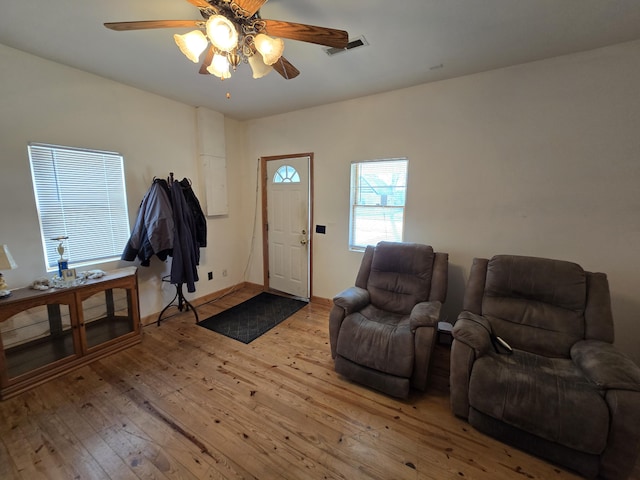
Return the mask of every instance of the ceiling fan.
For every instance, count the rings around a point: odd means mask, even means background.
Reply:
[[[195,63],[199,63],[201,54],[207,51],[198,73],[215,75],[222,79],[229,78],[240,63],[249,63],[255,78],[260,78],[274,69],[285,79],[292,79],[299,75],[300,71],[282,56],[284,44],[280,37],[337,48],[347,48],[348,33],[342,30],[277,20],[262,19],[259,10],[268,0],[186,0],[198,8],[204,20],[161,20],[118,22],[104,23],[105,27],[118,31],[164,28],[197,28],[183,35],[174,34],[174,39],[182,52]]]

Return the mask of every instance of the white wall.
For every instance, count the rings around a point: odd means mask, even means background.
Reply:
[[[549,257],[579,262],[586,270],[607,272],[610,280],[618,346],[640,364],[640,297],[640,94],[640,41],[542,61],[248,122],[249,162],[260,156],[308,152],[315,152],[315,224],[327,225],[327,234],[314,234],[314,295],[329,298],[353,283],[362,255],[348,250],[349,165],[351,161],[402,156],[410,158],[405,240],[427,243],[450,254],[450,290],[444,313],[453,321],[461,308],[463,291],[473,257],[506,253]],[[261,283],[262,267],[258,241],[249,280]]]
[[[178,179],[191,178],[196,196],[201,197],[202,185],[197,151],[196,114],[195,108],[58,64],[0,45],[0,201],[0,243],[8,244],[19,268],[3,274],[11,287],[26,286],[34,279],[46,275],[26,145],[31,141],[114,151],[124,155],[130,222],[134,224],[139,204],[155,177],[165,178],[173,171]],[[208,219],[208,247],[201,250],[200,281],[194,294],[187,294],[187,298],[199,297],[242,281],[243,269],[235,267],[246,261],[249,246],[239,247],[236,237],[245,224],[241,220],[241,198],[233,191],[230,195],[230,212],[228,216]],[[139,268],[141,316],[158,313],[172,298],[175,292],[174,287],[159,280],[170,266],[153,257],[150,267]],[[243,165],[237,159],[245,157],[244,127],[230,120],[225,122],[227,133],[227,159],[229,182],[240,182]],[[131,264],[125,261],[93,267],[107,270]],[[214,271],[214,280],[207,281],[207,271]],[[223,269],[229,270],[228,278],[220,276]]]
[[[247,122],[225,121],[229,195],[229,216],[208,219],[209,245],[203,251],[197,292],[188,298],[202,296],[242,281],[251,244],[253,249],[245,280],[262,284],[261,228],[252,242],[256,203],[256,169],[259,156],[315,152],[315,223],[328,226],[326,235],[314,234],[314,295],[329,298],[352,283],[362,256],[347,249],[349,170],[350,161],[407,155],[411,162],[405,236],[408,241],[424,242],[450,254],[450,290],[445,312],[452,321],[461,307],[463,291],[472,257],[506,253],[546,256],[576,261],[589,270],[606,272],[610,279],[618,345],[640,363],[637,290],[640,285],[640,196],[637,186],[640,182],[640,41],[622,45]],[[196,109],[0,45],[0,243],[8,244],[20,267],[4,274],[10,286],[24,286],[45,273],[26,148],[28,141],[119,151],[124,155],[131,222],[154,176],[166,176],[170,170],[180,177],[200,178],[196,141]],[[154,258],[151,268],[140,267],[141,312],[143,316],[158,312],[173,295],[172,287],[158,281],[168,267]],[[206,271],[214,271],[214,281],[206,281]],[[100,266],[106,270],[125,263]],[[197,195],[201,181],[195,181]]]

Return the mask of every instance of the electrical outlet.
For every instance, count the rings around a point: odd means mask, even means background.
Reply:
[[[212,280],[213,278],[213,272],[208,272],[208,280]]]
[[[224,269],[222,271],[222,276],[225,277],[227,276],[227,271],[228,270]]]

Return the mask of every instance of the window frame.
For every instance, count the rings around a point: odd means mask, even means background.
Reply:
[[[130,228],[125,179],[124,158],[122,154],[115,152],[34,142],[29,142],[27,148],[35,203],[38,217],[45,267],[47,272],[57,271],[60,257],[57,250],[59,242],[52,239],[64,236],[70,237],[64,243],[65,251],[64,256],[68,261],[69,268],[100,264],[119,260],[130,235]],[[100,248],[94,248],[99,242]]]
[[[390,220],[393,228],[399,223],[400,230],[399,235],[391,235],[386,229],[383,234],[375,236],[375,240],[372,245],[384,240],[389,241],[403,241],[404,237],[404,231],[409,164],[408,157],[395,157],[370,160],[355,161],[351,162],[350,183],[350,203],[349,226],[349,238],[348,242],[349,250],[354,251],[364,251],[369,243],[365,245],[359,242],[357,237],[363,234],[356,231],[359,217],[358,210],[373,208],[380,209],[383,211],[400,210],[400,223],[394,220]],[[363,188],[359,183],[362,175],[359,173],[364,165],[387,163],[392,162],[404,162],[404,185],[387,185],[382,187],[403,188],[402,200],[402,204],[384,204],[370,205],[362,203],[358,203],[358,198],[362,199],[363,193]],[[375,220],[381,221],[385,220],[384,216]]]

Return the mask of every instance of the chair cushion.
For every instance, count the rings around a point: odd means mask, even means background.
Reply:
[[[371,303],[380,309],[399,314],[409,314],[414,305],[429,299],[434,258],[434,253],[431,246],[412,243],[379,242],[374,250],[367,287],[370,293]]]
[[[599,390],[586,379],[571,360],[556,358],[547,358],[515,349],[513,356],[492,354],[482,357],[474,363],[469,386],[469,403],[476,410],[515,427],[543,438],[586,453],[601,454],[607,443],[609,424],[609,412],[605,401]]]
[[[346,316],[339,331],[336,351],[338,355],[361,365],[396,376],[407,377],[411,376],[413,370],[414,350],[414,337],[410,330],[409,321],[409,316],[390,313],[380,310],[371,304],[360,311]]]
[[[504,338],[514,347],[541,355],[568,358],[571,346],[577,341],[584,339],[585,329],[584,313],[586,305],[586,274],[580,266],[574,263],[551,259],[506,255],[499,255],[492,258],[488,263],[484,296],[482,303],[482,315],[490,319],[495,333]]]

